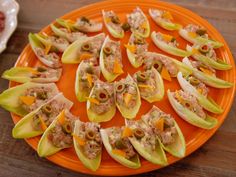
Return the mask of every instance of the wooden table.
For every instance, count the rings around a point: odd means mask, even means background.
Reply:
[[[141,176],[166,176],[170,177],[185,176],[216,176],[225,177],[236,176],[236,102],[235,100],[227,119],[222,126],[208,142],[192,154],[177,163],[163,169],[144,174]],[[85,175],[73,172],[53,164],[45,159],[38,157],[36,152],[29,147],[25,141],[13,139],[11,135],[11,131],[14,125],[8,112],[0,108],[0,177],[44,177],[42,176],[54,177],[87,176]],[[28,32],[36,32],[56,18],[74,9],[96,2],[97,0],[56,0],[52,1],[42,0],[18,0],[20,7],[18,27],[8,43],[8,47],[0,56],[0,75],[5,70],[13,66],[20,53],[28,42],[27,38]],[[228,43],[234,56],[236,53],[236,1],[228,0],[216,0],[212,1],[202,0],[167,0],[187,8],[197,13],[206,19],[221,32]],[[8,81],[0,79],[0,92],[8,88]]]

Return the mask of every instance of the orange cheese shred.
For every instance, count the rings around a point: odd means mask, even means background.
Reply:
[[[213,72],[211,70],[201,67],[199,69],[206,74],[211,75],[213,75]]]
[[[36,98],[33,96],[20,96],[19,99],[25,104],[29,106],[33,104],[35,102]]]
[[[122,68],[120,63],[119,63],[118,59],[115,59],[113,71],[114,74],[122,74],[124,72]]]
[[[126,106],[128,106],[128,105],[132,98],[132,95],[128,93],[125,93],[124,96],[124,101]]]
[[[126,44],[124,45],[131,53],[135,53],[136,51],[136,46],[134,45]]]
[[[166,68],[167,67],[163,67],[161,73],[162,78],[166,80],[171,81],[172,80],[170,75]]]
[[[170,42],[173,38],[173,36],[166,34],[162,34],[162,38],[166,41]]]
[[[46,124],[40,115],[39,118],[41,125],[42,130],[45,131],[47,129],[47,125]]]
[[[164,129],[164,117],[163,119],[162,117],[158,119],[155,124],[155,127],[161,131],[161,133]]]
[[[169,11],[164,11],[162,15],[162,17],[166,19],[173,20],[173,17]]]
[[[100,104],[99,100],[98,100],[95,98],[90,97],[86,97],[87,100],[95,104],[99,105]]]
[[[89,88],[91,88],[92,87],[93,79],[91,74],[87,73],[86,76],[89,84]]]
[[[85,140],[74,134],[71,135],[75,138],[75,139],[77,143],[81,146],[84,146],[86,142],[85,141]]]
[[[63,110],[60,114],[58,118],[58,123],[59,121],[60,125],[63,125],[65,122],[65,110]]]
[[[149,85],[143,84],[138,84],[138,87],[143,88],[147,88],[151,90],[155,88],[155,87]]]
[[[124,151],[117,149],[113,149],[112,152],[113,153],[120,156],[125,157],[126,157],[126,153]]]
[[[80,56],[80,61],[92,58],[94,56],[92,54],[86,53],[82,53]]]
[[[196,38],[197,36],[198,35],[194,32],[188,32],[188,35],[193,38]]]
[[[133,132],[132,131],[129,127],[125,127],[122,133],[122,138],[128,137],[132,136]]]

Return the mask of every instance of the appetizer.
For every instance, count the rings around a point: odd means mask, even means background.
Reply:
[[[197,61],[191,61],[186,56],[183,60],[183,64],[184,63],[189,66],[192,70],[192,74],[198,79],[207,85],[212,86],[210,87],[221,88],[229,88],[233,86],[233,85],[234,84],[216,77],[215,72],[215,70],[209,66],[206,65],[201,62]]]
[[[190,92],[185,92],[181,90],[177,90],[174,92],[170,92],[170,90],[168,90],[167,93],[169,101],[172,106],[178,115],[183,119],[189,123],[197,127],[199,127],[205,129],[210,129],[214,128],[217,124],[218,123],[217,119],[214,118],[208,115],[204,111],[202,107],[197,100],[197,98],[189,93]]]
[[[62,56],[62,63],[74,64],[79,63],[83,60],[94,58],[98,58],[99,57],[99,53],[101,49],[103,42],[105,38],[105,34],[103,33],[101,33],[94,36],[88,37],[84,37],[79,39],[71,44],[64,52]]]
[[[95,122],[105,122],[111,120],[113,116],[114,116],[116,111],[116,107],[114,97],[114,91],[113,84],[100,81],[101,80],[96,80],[94,84],[94,86],[91,91],[89,97],[87,97],[87,114],[90,121]]]
[[[42,66],[31,68],[33,67],[14,67],[8,70],[4,71],[3,75],[2,73],[2,78],[20,83],[32,82],[45,83],[57,82],[60,78],[62,74],[62,70],[61,68],[57,69],[50,68]]]
[[[47,84],[36,83],[28,82],[27,83],[10,88],[6,90],[0,94],[0,106],[7,110],[20,116],[23,116],[32,111],[36,109],[48,101],[52,98],[57,94],[59,93],[57,86],[53,83]]]
[[[232,68],[232,66],[221,59],[217,58],[217,55],[211,43],[207,43],[209,44],[195,44],[191,47],[187,45],[187,51],[188,51],[192,52],[192,56],[194,59],[203,63],[206,65],[208,65],[213,68],[219,70],[228,70]]]
[[[179,70],[180,71],[185,75],[188,75],[192,72],[190,68],[185,64],[175,59],[165,55],[157,53],[151,52],[146,52],[144,55],[144,65],[145,69],[150,69],[153,67],[160,73],[163,79],[170,81],[172,80],[171,77],[176,77]]]
[[[52,24],[50,26],[52,30],[55,34],[57,36],[64,38],[71,43],[75,42],[75,41],[80,39],[86,37],[86,34],[83,33],[78,31],[71,31],[73,30],[69,27],[58,27]]]
[[[132,33],[130,37],[129,42],[127,45],[125,45],[128,58],[132,66],[136,68],[140,67],[143,63],[143,56],[146,51],[147,53],[148,48],[148,44],[145,39],[145,38],[138,36],[133,33]]]
[[[102,142],[100,132],[99,133],[100,126],[98,123],[88,122],[85,123],[80,121],[81,120],[76,120],[74,129],[73,134],[73,141],[75,150],[78,157],[83,164],[89,169],[93,171],[95,171],[99,168],[101,160],[102,150]]]
[[[151,163],[159,165],[164,166],[168,164],[166,156],[161,144],[159,140],[155,135],[152,129],[153,128],[149,126],[144,122],[141,119],[137,121],[129,120],[125,119],[126,127],[128,127],[132,133],[132,135],[128,137],[131,143],[135,149],[140,155]]]
[[[122,126],[124,127],[113,127],[105,129],[100,130],[103,143],[109,155],[115,160],[119,163],[129,168],[137,169],[137,168],[141,167],[139,156],[135,151],[131,143],[130,142],[128,137],[132,135],[132,131],[130,128],[126,127]]]
[[[181,72],[179,72],[177,76],[178,81],[181,87],[184,91],[189,93],[196,97],[199,103],[202,107],[210,112],[214,113],[219,114],[223,112],[222,107],[221,109],[219,105],[217,105],[213,99],[208,96],[209,89],[207,88],[205,84],[195,77],[193,76],[189,76],[185,78],[183,77]]]
[[[60,52],[64,52],[65,50],[69,45],[69,43],[65,38],[61,37],[53,36],[54,35],[48,36],[47,34],[43,33],[38,33],[40,34],[34,34],[37,39],[44,45],[46,49],[45,48],[46,52],[47,52],[53,49]]]
[[[191,52],[183,50],[183,49],[178,48],[179,43],[178,45],[176,38],[170,35],[161,33],[162,32],[157,32],[153,31],[151,35],[152,40],[157,47],[163,51],[167,53],[172,55],[181,57],[190,56],[191,54]]]
[[[136,9],[134,9],[132,13],[127,15],[127,20],[132,32],[139,36],[144,37],[142,38],[147,38],[149,36],[150,32],[150,27],[149,22],[147,18],[143,12],[138,6]]]
[[[100,77],[100,67],[95,65],[93,61],[94,60],[83,60],[78,66],[76,73],[75,90],[76,96],[78,100],[78,101],[83,102],[87,100],[86,97],[88,97],[93,86],[95,81]]]
[[[138,86],[141,97],[146,100],[150,103],[158,101],[162,99],[164,95],[164,84],[161,76],[157,70],[153,67],[152,68],[143,72],[139,71],[135,73],[133,77]]]
[[[52,122],[59,114],[63,109],[69,109],[71,108],[73,104],[71,101],[64,97],[62,93],[59,93],[49,101],[45,104],[44,104],[35,110],[31,112],[25,116],[18,122],[15,125],[12,131],[12,134],[14,138],[29,138],[37,136],[43,134],[43,133]]]
[[[180,158],[185,156],[185,152],[186,146],[184,137],[181,131],[181,130],[173,117],[169,114],[165,113],[157,107],[153,106],[151,110],[149,112],[142,116],[142,120],[149,126],[152,128],[155,135],[159,140],[164,150],[165,150],[174,156],[178,157]]]
[[[107,29],[111,35],[115,38],[123,38],[124,36],[124,31],[122,27],[122,25],[119,18],[115,13],[114,11],[106,11],[102,10],[102,12],[104,23]]]
[[[179,33],[181,37],[182,37],[189,42],[195,44],[205,44],[210,43],[214,48],[218,48],[223,46],[224,44],[220,42],[216,41],[212,39],[209,39],[209,37],[205,28],[198,25],[192,24],[190,24],[185,27],[179,30]]]
[[[122,79],[121,80],[114,83],[115,100],[116,104],[117,107],[124,118],[131,119],[135,118],[138,112],[141,105],[140,93],[137,85],[133,79],[129,74],[126,78]]]
[[[120,75],[124,72],[122,68],[123,68],[122,62],[122,58],[120,46],[120,42],[114,41],[112,40],[107,36],[102,46],[100,54],[100,58],[99,63],[100,61],[100,67],[103,75],[108,82],[112,82],[114,80]]]
[[[54,68],[58,68],[62,66],[59,55],[57,53],[49,51],[51,50],[47,48],[47,47],[43,45],[43,43],[39,41],[35,34],[30,33],[28,36],[30,45],[33,51],[39,60],[44,64],[49,67]]]
[[[57,116],[43,134],[38,144],[37,151],[39,156],[42,157],[50,156],[63,149],[72,147],[73,145],[73,139],[72,134],[74,127],[74,123],[76,119],[79,119],[73,115],[66,109],[65,109]]]
[[[88,19],[88,18],[83,16],[83,17],[78,18],[76,21],[77,22],[70,21],[72,20],[58,19],[56,20],[60,25],[64,27],[69,28],[72,30],[76,31],[76,30],[87,33],[88,32],[98,32],[102,30],[102,25],[103,27],[102,23],[93,21],[93,20]]]
[[[161,27],[165,29],[170,31],[177,30],[181,29],[183,27],[179,24],[175,23],[172,22],[173,18],[173,17],[169,11],[162,10],[156,9],[154,9],[150,8],[149,10],[149,14],[155,23]]]

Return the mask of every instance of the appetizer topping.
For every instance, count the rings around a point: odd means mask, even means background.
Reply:
[[[170,60],[167,56],[161,55],[156,55],[155,53],[147,52],[144,56],[144,64],[146,69],[151,69],[152,67],[156,68],[158,72],[162,73],[163,68],[165,68],[168,72],[168,75],[172,76],[170,77],[175,77],[177,74],[179,70],[175,63]],[[168,78],[169,77],[165,77],[166,75],[167,73],[165,72],[166,74],[162,74],[162,76],[164,76],[164,78]]]
[[[138,139],[140,139],[144,137],[145,136],[144,131],[140,128],[135,128],[133,131],[134,136]]]
[[[104,46],[103,51],[106,55],[108,55],[112,54],[112,51],[110,47],[105,47]]]
[[[47,68],[40,66],[38,67],[37,68],[38,73],[39,72],[43,72],[47,71]]]
[[[96,137],[96,133],[95,132],[91,130],[87,130],[85,133],[85,135],[86,139],[90,140],[94,140]]]
[[[148,151],[154,151],[156,147],[156,137],[154,136],[152,128],[146,124],[141,120],[136,121],[130,120],[127,121],[127,126],[132,130],[133,134],[133,136],[129,138],[133,138],[140,142],[141,146],[147,150]],[[135,136],[134,131],[136,131],[136,135]]]
[[[108,100],[109,98],[108,94],[106,90],[101,90],[97,91],[96,95],[96,99],[97,97],[100,102],[104,102]]]
[[[108,83],[107,83],[97,80],[94,84],[93,90],[89,100],[91,103],[89,109],[99,115],[103,114],[109,111],[114,105],[115,104],[114,99],[113,85]],[[96,103],[91,101],[91,99],[97,100],[97,101],[99,104]]]
[[[132,31],[142,34],[144,34],[148,31],[149,25],[146,18],[144,14],[143,14],[141,9],[137,7],[138,8],[134,9],[132,13],[127,15],[127,20],[130,26]]]
[[[125,47],[132,53],[132,56],[130,56],[127,52],[130,61],[132,65],[139,66],[143,63],[143,56],[146,51],[147,53],[148,48],[148,44],[145,39],[141,37],[134,34],[133,33],[130,37],[129,42]],[[134,57],[135,61],[132,62],[132,57]],[[133,64],[136,63],[137,63],[137,65]]]
[[[82,48],[83,51],[85,51],[89,52],[91,49],[91,44],[89,43],[84,43],[81,48]]]
[[[79,19],[83,22],[88,23],[91,21],[89,19],[83,16]]]
[[[116,92],[122,92],[125,88],[125,84],[124,83],[120,83],[116,85]]]
[[[72,43],[77,40],[81,38],[81,37],[85,37],[86,35],[84,33],[80,32],[71,31],[66,28],[61,28],[63,27],[59,28],[60,32],[61,30],[63,34],[64,33],[65,38],[71,43]]]
[[[93,37],[89,37],[85,40],[81,46],[81,48],[79,52],[80,60],[93,58],[97,58],[99,55],[102,45],[103,41],[104,41],[104,37],[105,37],[103,33],[99,34]]]
[[[122,79],[118,82],[115,83],[116,93],[116,102],[120,105],[124,105],[126,108],[131,109],[136,105],[136,100],[138,95],[138,91],[135,82],[134,83],[133,79],[127,78],[126,79]],[[118,91],[117,89],[118,87]]]
[[[34,103],[36,98],[33,96],[21,96],[19,97],[21,101],[25,104],[29,106],[33,104]]]
[[[152,128],[154,133],[161,141],[164,145],[168,145],[174,143],[175,141],[175,137],[177,133],[177,131],[175,127],[174,118],[169,114],[167,114],[165,113],[155,106],[153,106],[153,108],[146,114],[142,116],[142,119]]]
[[[209,90],[204,83],[200,81],[200,80],[193,76],[190,76],[186,78],[187,81],[196,88],[198,92],[205,96],[207,96],[209,91]]]
[[[46,105],[42,107],[42,111],[45,115],[50,116],[50,115],[52,112],[52,107],[50,105]]]
[[[80,63],[79,68],[78,75],[79,83],[78,81],[79,87],[78,92],[83,93],[88,97],[94,82],[99,78],[100,74],[100,70],[99,66],[94,66],[93,62],[90,58],[90,60],[85,60]]]
[[[103,48],[103,52],[105,53],[104,58],[104,62],[106,70],[108,70],[109,73],[120,74],[124,73],[122,67],[123,69],[122,61],[121,63],[122,57],[120,47],[120,42],[114,41],[112,40],[108,40]]]
[[[124,127],[122,134],[122,138],[129,137],[133,135],[133,134],[132,130],[128,127]]]
[[[141,97],[145,97],[144,98],[152,96],[158,91],[156,87],[157,83],[155,74],[151,69],[143,72],[139,71],[136,73],[135,73],[133,77],[135,81],[136,81],[140,91]]]
[[[199,47],[199,51],[203,54],[207,54],[210,50],[208,47],[208,45],[202,45]]]
[[[60,114],[60,116],[63,116],[63,119],[65,119],[64,123],[62,125],[59,121],[57,122],[56,123],[55,127],[52,128],[49,133],[47,137],[50,142],[55,146],[59,148],[67,148],[72,146],[73,142],[71,133],[74,127],[74,122],[76,118],[76,117],[72,115],[69,111],[65,111],[64,114]],[[61,118],[62,117],[59,117],[60,120]]]
[[[77,19],[76,23],[74,25],[75,28],[82,32],[96,32],[101,31],[102,27],[102,23],[96,22],[87,18],[87,17],[82,16],[81,18]]]
[[[199,61],[194,61],[190,60],[191,64],[194,68],[198,69],[204,73],[210,75],[215,76],[215,72],[216,72],[213,68],[207,65],[206,65]]]
[[[100,128],[99,124],[91,122],[85,122],[87,123],[81,122],[80,121],[80,125],[78,128],[79,130],[77,135],[72,135],[77,138],[76,139],[77,143],[81,146],[83,154],[89,159],[94,159],[101,153],[102,147],[102,143],[100,134],[99,129]]]
[[[135,156],[136,154],[136,153],[127,136],[125,137],[122,135],[125,130],[127,130],[127,127],[120,127],[122,128],[117,127],[113,127],[106,130],[109,138],[109,142],[111,145],[113,149],[112,148],[112,153],[119,155],[128,159],[129,159]]]
[[[163,67],[163,63],[159,60],[157,60],[153,62],[153,67],[159,72],[161,72]]]
[[[52,100],[41,108],[33,118],[33,128],[36,130],[45,130],[44,128],[49,126],[56,117],[65,107],[65,102],[61,102],[56,100]],[[65,122],[64,120],[63,123]]]
[[[124,31],[129,31],[131,27],[130,27],[129,23],[123,23],[122,26],[121,26]]]
[[[36,55],[39,57],[44,58],[44,59],[49,61],[52,62],[53,62],[53,67],[58,67],[60,64],[59,65],[60,61],[60,57],[54,52],[50,52],[47,54],[44,49],[37,47],[39,48],[35,48]]]
[[[148,79],[147,74],[143,73],[142,74],[139,70],[139,72],[137,72],[137,81],[140,82],[144,82]]]
[[[52,93],[52,91],[49,87],[45,87],[41,86],[43,87],[30,88],[26,90],[24,94],[19,97],[20,101],[21,102],[23,107],[26,111],[30,112],[34,110],[50,99],[55,96],[56,93]]]
[[[203,110],[202,106],[198,103],[197,99],[194,96],[187,92],[185,92],[181,90],[177,91],[174,94],[175,99],[182,105],[188,109],[195,113],[200,117],[203,119],[207,118],[206,117],[206,113]]]
[[[62,126],[64,132],[70,134],[72,133],[72,129],[71,122],[67,121],[66,120]]]
[[[202,28],[200,28],[196,30],[196,33],[201,36],[205,35],[206,33],[206,29]]]
[[[119,18],[115,13],[114,11],[103,11],[103,16],[105,20],[106,25],[110,27],[116,32],[121,34],[122,33],[123,33],[122,25]]]
[[[188,32],[189,36],[194,38],[198,36],[205,37],[203,38],[208,38],[208,34],[206,33],[206,29],[200,26],[192,24],[188,24],[190,25],[187,25],[184,29]]]
[[[174,37],[170,35],[165,34],[158,32],[156,34],[156,39],[161,41],[164,42],[170,46],[175,47],[177,47],[179,45],[176,40],[175,37]]]
[[[163,67],[161,71],[161,74],[162,78],[166,80],[171,81],[171,77],[169,73],[166,68],[167,67]]]

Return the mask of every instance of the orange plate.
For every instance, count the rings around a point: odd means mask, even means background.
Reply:
[[[114,10],[118,15],[122,21],[126,21],[126,14],[131,12],[138,5],[148,17],[151,27],[151,31],[159,31],[170,34],[175,36],[180,45],[181,48],[185,48],[187,42],[180,37],[177,32],[169,32],[160,28],[153,22],[148,14],[148,8],[157,8],[170,11],[173,15],[175,21],[185,26],[186,25],[191,23],[200,25],[205,27],[212,38],[224,43],[224,47],[217,49],[217,53],[220,58],[222,58],[234,67],[228,71],[217,71],[217,76],[228,81],[235,83],[235,67],[234,60],[226,43],[221,35],[205,20],[190,11],[178,6],[163,2],[151,0],[141,0],[137,1],[133,0],[119,1],[121,0],[111,0],[90,5],[74,11],[63,16],[63,18],[74,20],[82,15],[102,22],[101,10]],[[234,87],[227,89],[210,89],[210,94],[225,111],[220,115],[214,115],[219,121],[218,125],[213,130],[205,130],[192,126],[181,119],[174,111],[171,107],[165,94],[164,99],[154,104],[159,107],[164,111],[173,115],[182,130],[185,137],[187,148],[186,156],[188,155],[198,148],[209,139],[220,126],[226,117],[230,109],[234,97],[235,85],[234,83]],[[100,168],[95,173],[85,168],[77,157],[73,147],[62,151],[52,156],[48,157],[49,160],[61,166],[80,172],[90,174],[115,176],[120,175],[126,175],[137,174],[154,170],[161,168],[160,166],[151,163],[141,158],[142,167],[135,170],[125,167],[116,162],[103,150],[102,160]],[[79,115],[82,121],[88,121],[86,114],[86,107],[85,103],[79,103],[76,99],[74,92],[75,73],[78,65],[63,64],[63,74],[60,81],[57,84],[61,92],[63,92],[66,97],[74,102],[74,105],[72,111],[75,115]],[[28,44],[20,56],[15,66],[35,66],[40,64]],[[122,46],[123,62],[125,73],[118,78],[125,77],[127,72],[131,74],[138,70],[132,67],[127,58],[125,49],[122,45],[127,43],[130,33],[126,33],[125,37],[121,41]],[[124,118],[121,117],[121,114],[117,111],[116,115],[111,121],[101,124],[102,127],[108,127],[120,125],[124,125]],[[175,78],[172,82],[164,81],[165,89],[175,90],[180,88]],[[142,107],[137,115],[137,119],[151,108],[152,104],[142,101]],[[36,149],[40,137],[34,137],[36,138],[26,139],[27,143],[35,149]],[[163,52],[156,48],[148,37],[148,41],[150,45],[149,50],[152,51],[163,53]],[[169,164],[171,164],[181,159],[179,159],[167,154]],[[12,114],[13,121],[16,123],[20,118]],[[49,27],[45,27],[42,31],[49,33],[51,32]],[[16,84],[11,81],[10,86],[14,86]],[[108,34],[107,30],[103,28],[105,33]]]

